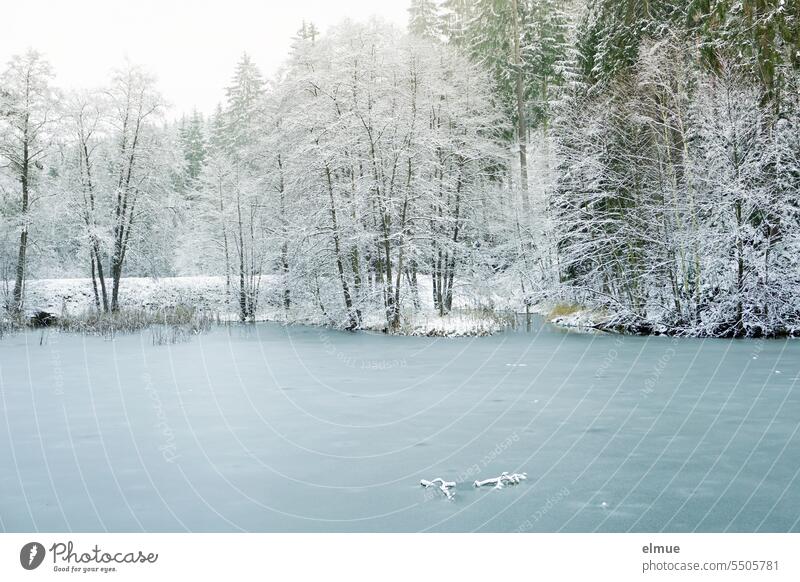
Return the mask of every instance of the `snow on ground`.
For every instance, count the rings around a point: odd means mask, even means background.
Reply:
[[[431,301],[431,282],[423,277],[419,283],[420,312],[404,311],[401,326],[397,333],[405,335],[447,337],[492,335],[506,327],[506,322],[492,312],[498,308],[499,290],[458,283],[453,313],[443,316],[437,314]],[[148,278],[131,277],[122,280],[120,295],[121,309],[152,309],[169,308],[182,305],[213,314],[223,320],[238,320],[236,305],[228,300],[225,289],[225,278],[217,276],[187,276],[183,277]],[[43,279],[27,281],[25,303],[29,311],[42,310],[59,316],[67,314],[77,315],[91,311],[95,307],[91,280],[87,278],[69,279]],[[273,321],[290,324],[326,325],[330,323],[318,312],[285,311],[262,300],[257,316],[259,321]],[[364,330],[383,331],[386,327],[385,318],[380,311],[364,313]],[[261,281],[265,296],[274,279],[266,275]],[[487,302],[482,301],[482,297],[489,297]]]
[[[213,311],[223,315],[230,311],[225,296],[225,283],[223,277],[201,276],[188,277],[150,278],[124,278],[121,283],[120,292],[120,303],[122,308],[137,309],[172,307],[179,305],[191,306],[197,309]],[[49,279],[31,280],[26,283],[26,304],[29,309],[40,309],[57,315],[85,313],[94,307],[94,298],[91,280],[86,278],[74,279]],[[107,283],[110,295],[110,279]]]
[[[594,309],[580,309],[571,313],[556,316],[548,318],[549,322],[555,325],[573,328],[594,328],[600,326],[608,320],[608,314]]]
[[[446,316],[430,315],[418,315],[401,329],[402,335],[441,337],[474,336],[486,336],[500,331],[506,327],[500,320],[469,313],[452,313]]]

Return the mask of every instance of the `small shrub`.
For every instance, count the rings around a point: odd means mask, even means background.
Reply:
[[[94,311],[75,316],[66,316],[58,319],[57,325],[61,330],[98,335],[112,339],[117,333],[132,333],[148,328],[153,328],[153,344],[160,345],[188,340],[192,336],[208,330],[213,324],[219,322],[219,316],[205,311],[199,311],[184,305],[179,305],[174,307],[154,309],[124,310],[111,313],[104,313]]]
[[[561,317],[573,314],[583,309],[582,305],[571,303],[559,303],[554,305],[548,315],[548,319],[553,319],[557,317]]]

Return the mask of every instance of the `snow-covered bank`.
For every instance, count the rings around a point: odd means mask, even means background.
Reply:
[[[609,318],[606,312],[594,309],[576,307],[574,310],[568,310],[564,312],[554,309],[546,311],[548,322],[554,325],[572,328],[592,328],[596,329],[600,328],[607,322]]]
[[[487,336],[505,330],[514,324],[510,315],[502,315],[490,312],[457,311],[444,316],[432,315],[417,315],[412,320],[405,323],[397,333],[404,335],[438,337],[479,336]]]
[[[190,306],[198,310],[220,313],[220,317],[235,316],[235,309],[226,300],[224,277],[196,276],[197,277],[143,278],[124,278],[121,283],[120,302],[121,309],[157,309],[181,306]],[[94,298],[91,280],[87,278],[59,279],[30,280],[26,284],[25,306],[29,309],[46,311],[59,316],[86,313],[94,308]]]
[[[673,321],[660,312],[649,313],[645,316],[639,316],[623,311],[614,311],[606,307],[591,307],[573,304],[539,304],[536,309],[550,324],[561,327],[596,332],[605,332],[629,335],[659,335],[704,338],[757,338],[800,337],[800,328],[786,325],[773,327],[747,325],[738,327],[735,323],[720,323],[713,318],[703,319],[695,322]]]
[[[164,278],[124,278],[121,285],[120,306],[123,311],[169,310],[181,307],[187,307],[222,321],[238,321],[236,301],[228,295],[224,278],[211,276],[188,276]],[[475,293],[465,288],[462,301],[456,305],[451,313],[442,316],[437,313],[428,299],[429,290],[424,282],[420,281],[420,310],[403,312],[400,327],[391,333],[399,335],[442,337],[479,336],[492,335],[514,324],[513,313],[507,309],[474,308],[479,303]],[[25,304],[28,312],[44,311],[59,317],[74,317],[94,311],[94,296],[90,279],[42,279],[27,281]],[[292,324],[324,326],[336,326],[336,322],[327,318],[321,312],[294,308],[287,310],[268,299],[276,294],[277,281],[270,277],[262,279],[262,299],[256,314],[256,320]],[[387,332],[385,316],[379,310],[363,314],[362,330]]]
[[[362,330],[400,335],[440,337],[485,336],[500,332],[515,325],[514,312],[521,311],[522,298],[514,290],[513,282],[499,279],[477,285],[462,283],[458,286],[458,300],[449,314],[440,316],[432,305],[430,280],[421,278],[419,282],[419,310],[403,309],[399,328],[389,331],[385,315],[379,307],[362,312]],[[227,294],[224,277],[204,276],[153,278],[126,278],[121,283],[120,308],[127,312],[148,312],[189,308],[202,318],[223,321],[239,321],[235,299]],[[636,335],[673,335],[687,337],[735,337],[733,328],[702,321],[691,324],[667,321],[656,312],[645,318],[615,311],[608,307],[589,306],[576,303],[541,302],[530,306],[530,313],[542,316],[549,324],[568,329]],[[94,299],[90,279],[43,279],[29,281],[26,285],[25,307],[28,313],[40,310],[62,317],[77,319],[94,311]],[[279,280],[266,275],[262,280],[261,296],[255,320],[276,322],[288,325],[306,325],[332,327],[345,327],[344,322],[332,319],[318,309],[304,308],[298,305],[286,311],[276,298],[280,297]],[[748,327],[738,337],[780,337],[800,335],[800,329],[792,327],[765,330]]]

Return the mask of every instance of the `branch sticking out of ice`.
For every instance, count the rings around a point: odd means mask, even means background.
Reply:
[[[473,485],[476,487],[481,487],[487,485],[494,485],[494,489],[501,489],[507,485],[517,485],[522,481],[527,479],[527,473],[514,473],[510,474],[507,472],[503,472],[500,476],[480,481],[476,480]]]
[[[441,478],[437,478],[431,481],[423,479],[420,481],[420,485],[426,488],[430,488],[433,487],[439,489],[445,496],[449,500],[454,498],[455,494],[451,489],[455,488],[456,484],[455,482],[445,481]]]

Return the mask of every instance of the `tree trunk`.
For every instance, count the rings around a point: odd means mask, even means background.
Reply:
[[[27,248],[27,242],[28,238],[27,225],[23,225],[23,229],[20,235],[20,239],[17,264],[15,280],[13,291],[14,311],[18,313],[22,311],[23,303],[23,287],[25,275],[25,268]]]
[[[116,313],[118,310],[118,303],[119,291],[121,276],[121,265],[115,260],[111,270],[112,272],[112,288],[111,311]]]
[[[85,214],[85,222],[91,241],[91,247],[90,251],[92,279],[96,307],[99,312],[102,306],[103,313],[108,313],[109,306],[99,242],[96,232],[95,201],[93,185],[91,156],[88,144],[88,135],[84,134],[81,122],[81,155],[86,177],[85,192],[88,196],[88,209]],[[98,293],[97,278],[100,283],[100,293]],[[85,206],[87,202],[84,196]]]
[[[394,312],[390,324],[391,328],[398,329],[400,322],[400,299],[402,276],[404,269],[404,239],[406,232],[406,220],[408,204],[408,190],[406,190],[406,194],[401,215],[400,233],[400,239],[398,253],[398,261],[396,275],[394,305]],[[411,163],[409,159],[409,183],[410,185]]]
[[[283,305],[285,310],[289,310],[291,303],[290,291],[288,283],[289,275],[288,250],[288,229],[285,208],[285,191],[282,160],[278,153],[277,160],[280,178],[279,183],[280,205],[280,218],[283,242],[281,246],[281,264],[283,279]]]
[[[411,260],[411,268],[406,271],[412,293],[412,297],[415,310],[420,310],[420,301],[418,283],[418,273],[416,260]]]
[[[239,280],[239,301],[240,319],[243,323],[247,320],[248,312],[248,307],[245,283],[245,270],[244,247],[244,234],[241,211],[240,194],[237,189],[237,207],[238,229]]]
[[[98,291],[98,287],[96,277],[96,271],[95,258],[93,250],[90,251],[91,272],[91,276],[93,292],[95,307],[98,312],[100,311],[100,300]]]
[[[222,178],[218,176],[218,186],[219,206],[221,227],[223,242],[223,246],[225,266],[225,273],[226,289],[225,298],[226,304],[229,303],[231,290],[230,269],[230,256],[226,225],[225,223]]]
[[[523,206],[524,222],[527,227],[530,216],[530,206],[528,194],[527,149],[527,133],[524,98],[524,81],[522,67],[520,45],[519,17],[517,0],[512,0],[514,47],[513,63],[516,71],[515,80],[515,85],[517,116],[517,129],[519,145],[520,185]]]
[[[360,325],[360,321],[357,314],[353,310],[353,302],[344,272],[338,226],[331,174],[328,164],[326,162],[325,167],[325,172],[327,181],[330,205],[329,210],[331,218],[335,256],[337,269],[343,293],[346,309],[348,316],[348,329],[357,329]]]
[[[100,286],[102,306],[103,312],[108,313],[109,309],[107,290],[99,247],[99,242],[95,239],[93,243],[94,263],[96,267]]]
[[[737,292],[736,305],[736,318],[735,331],[737,336],[744,336],[743,307],[744,281],[744,269],[743,246],[741,231],[743,226],[742,221],[742,206],[740,201],[735,202],[735,212],[737,224],[736,241],[736,262],[737,266],[736,277],[736,288]]]
[[[21,213],[22,219],[22,227],[19,244],[18,255],[13,292],[13,310],[17,313],[22,312],[23,302],[23,288],[25,276],[28,238],[29,185],[29,179],[30,157],[27,125],[28,121],[26,115],[23,143],[23,151],[20,178],[22,193]]]

